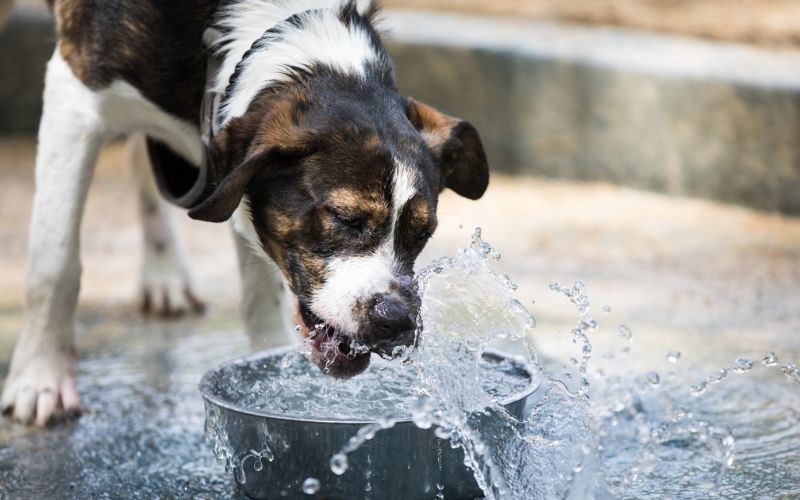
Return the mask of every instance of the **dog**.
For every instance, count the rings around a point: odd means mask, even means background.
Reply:
[[[413,263],[436,228],[437,198],[446,187],[471,200],[483,196],[489,177],[486,155],[475,126],[399,93],[378,25],[379,8],[374,3],[349,0],[141,0],[134,2],[91,2],[87,0],[51,0],[59,41],[47,68],[36,168],[36,190],[29,239],[29,262],[24,299],[24,325],[16,346],[2,396],[2,408],[16,420],[45,425],[56,415],[80,409],[73,373],[75,355],[73,324],[81,271],[78,235],[85,199],[99,149],[109,139],[128,135],[138,175],[145,245],[143,284],[146,307],[164,312],[201,309],[165,210],[165,199],[187,209],[191,218],[216,223],[232,221],[240,263],[258,258],[258,266],[243,266],[243,314],[247,331],[291,332],[280,312],[286,307],[309,344],[313,359],[329,376],[350,377],[366,369],[372,352],[391,358],[399,347],[414,344],[419,300],[413,285]]]

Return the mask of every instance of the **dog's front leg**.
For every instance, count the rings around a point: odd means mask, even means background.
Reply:
[[[99,149],[105,139],[95,104],[97,96],[77,79],[57,53],[49,62],[45,81],[44,108],[39,133],[39,142],[36,163],[36,189],[29,238],[29,258],[24,299],[24,319],[22,332],[17,341],[2,395],[2,406],[5,411],[12,411],[15,419],[44,426],[57,411],[79,409],[79,400],[74,381],[73,366],[75,355],[73,322],[80,284],[79,231],[87,193]]]
[[[267,259],[263,252],[256,252],[245,237],[232,228],[240,270],[242,297],[242,315],[246,331],[250,337],[253,348],[258,350],[273,347],[297,343],[299,338],[292,333],[290,318],[291,300],[290,293],[286,291],[280,271],[276,265]]]
[[[140,286],[141,305],[144,312],[164,317],[179,316],[189,312],[201,312],[205,307],[197,297],[187,262],[186,251],[174,228],[173,210],[158,192],[148,156],[145,135],[138,133],[130,136],[128,140],[128,161],[139,189],[139,210],[143,233],[143,259]]]

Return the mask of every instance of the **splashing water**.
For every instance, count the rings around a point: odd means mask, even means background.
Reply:
[[[467,453],[467,465],[471,467],[487,498],[579,498],[617,496],[660,497],[671,491],[685,498],[700,498],[718,492],[728,470],[734,463],[735,440],[728,429],[702,419],[702,408],[689,409],[695,399],[687,395],[685,388],[663,379],[655,370],[638,377],[606,377],[592,387],[587,376],[592,353],[590,335],[598,329],[598,322],[591,317],[587,284],[578,279],[571,287],[551,282],[550,289],[568,299],[577,309],[578,321],[570,333],[580,357],[571,359],[579,374],[576,390],[571,390],[565,382],[547,373],[527,339],[536,321],[513,295],[517,287],[506,274],[498,274],[490,267],[500,254],[484,241],[478,229],[469,247],[461,249],[456,257],[437,260],[420,273],[417,279],[422,299],[421,323],[424,327],[418,348],[403,355],[418,369],[417,390],[421,396],[414,417],[421,428],[435,424]],[[545,381],[531,399],[528,417],[521,422],[508,415],[498,403],[472,384],[481,351],[501,340],[516,343]],[[740,358],[729,369],[742,374],[754,367],[748,359]],[[633,341],[632,329],[624,324],[616,327],[624,342]],[[763,363],[769,367],[777,364],[775,353],[767,353]],[[790,378],[799,372],[791,364],[780,368]],[[682,353],[669,351],[666,360],[676,364]],[[715,375],[724,380],[727,368]],[[681,480],[669,484],[674,476]]]
[[[317,478],[308,477],[303,483],[302,488],[304,493],[308,495],[312,495],[317,493],[320,488],[320,482]]]
[[[765,390],[762,384],[749,384],[744,401],[708,389],[757,370],[752,360],[742,357],[692,386],[676,381],[673,372],[608,375],[592,368],[593,347],[591,339],[601,327],[591,315],[588,287],[581,279],[568,286],[553,281],[549,288],[575,306],[578,318],[569,335],[577,353],[570,359],[577,376],[566,373],[556,376],[529,342],[536,321],[514,295],[518,287],[509,277],[492,269],[500,254],[482,239],[478,229],[469,244],[454,256],[438,259],[418,274],[417,283],[422,301],[418,347],[399,352],[399,360],[375,363],[365,374],[351,380],[319,384],[319,377],[302,354],[287,357],[280,381],[240,385],[240,397],[252,407],[274,409],[299,415],[320,416],[347,411],[370,415],[374,421],[360,429],[330,460],[330,469],[338,476],[348,474],[348,456],[381,431],[392,427],[398,417],[410,415],[418,428],[435,428],[435,435],[464,450],[465,460],[486,498],[661,498],[665,497],[704,498],[710,495],[765,494],[746,473],[764,457],[756,436],[771,436],[771,429],[751,437],[745,431],[737,442],[731,429],[744,406],[780,429],[775,434],[785,441],[771,447],[776,460],[798,456],[792,447],[800,443],[800,415],[755,395]],[[522,420],[508,413],[499,401],[520,387],[513,387],[505,393],[489,390],[486,372],[481,353],[500,345],[515,348],[537,377],[538,389],[530,396]],[[767,352],[760,364],[794,382],[800,382],[800,372],[793,363],[779,364],[775,352]],[[775,478],[780,484],[771,493],[799,494],[800,488],[786,477],[800,478],[800,470],[794,466]],[[628,325],[614,327],[626,354],[634,334]],[[680,352],[668,351],[664,360],[673,365],[683,358]],[[216,446],[217,455],[229,459],[235,454],[223,446]],[[263,441],[266,446],[253,457],[264,456],[271,442]],[[778,387],[768,394],[780,394],[788,388]],[[442,498],[440,486],[431,496]]]

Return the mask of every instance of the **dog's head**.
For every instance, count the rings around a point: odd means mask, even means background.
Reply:
[[[208,197],[189,212],[193,218],[220,223],[234,215],[237,228],[278,265],[297,300],[296,319],[305,335],[311,337],[315,360],[325,372],[345,377],[362,371],[369,364],[369,351],[390,357],[396,346],[414,343],[419,300],[412,283],[414,261],[436,228],[437,195],[446,188],[471,199],[480,198],[488,184],[487,160],[477,132],[469,123],[446,115],[421,102],[401,96],[395,88],[390,67],[375,65],[367,67],[364,75],[347,75],[322,67],[260,94],[242,115],[230,120],[216,138],[211,153],[216,175]]]

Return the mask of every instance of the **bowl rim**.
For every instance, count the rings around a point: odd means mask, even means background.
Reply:
[[[292,345],[273,348],[226,361],[206,371],[197,387],[204,400],[228,411],[248,416],[286,421],[322,424],[348,424],[361,426],[376,423],[380,420],[350,418],[340,419],[332,417],[310,417],[310,418],[279,414],[272,412],[244,408],[224,400],[210,393],[210,380],[220,369],[231,365],[245,363],[271,356],[283,356],[298,348]],[[500,359],[510,359],[519,363],[528,374],[530,378],[530,384],[525,389],[498,401],[504,407],[523,401],[537,390],[541,385],[540,374],[534,371],[530,364],[516,355],[507,353],[495,348],[485,348],[482,355]],[[391,419],[394,425],[414,422],[412,417]]]

